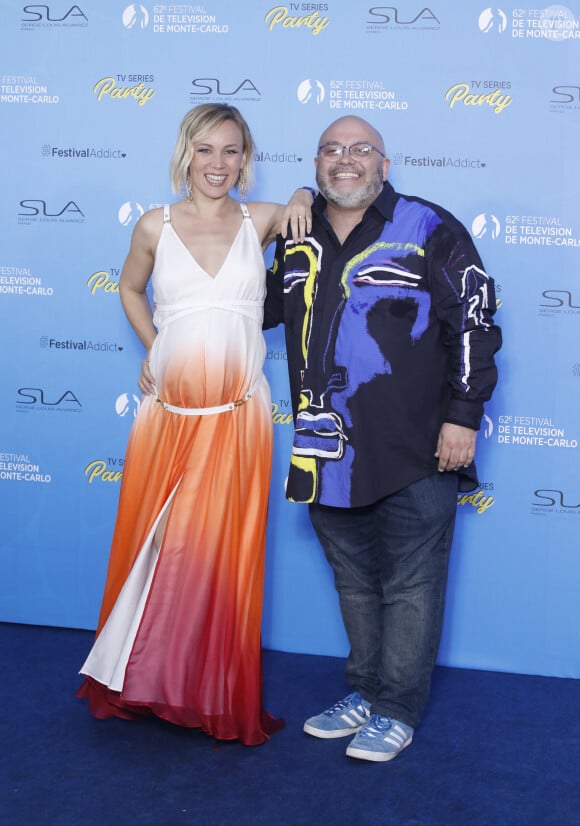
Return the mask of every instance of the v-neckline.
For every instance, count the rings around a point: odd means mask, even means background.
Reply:
[[[228,261],[232,251],[238,240],[247,217],[242,214],[242,221],[221,265],[214,276],[204,268],[197,260],[175,229],[171,220],[166,222],[170,227],[175,237],[179,243],[193,262],[201,272],[213,281],[215,281],[220,275]]]

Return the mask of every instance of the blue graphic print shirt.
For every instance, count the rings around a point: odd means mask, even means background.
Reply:
[[[435,453],[439,431],[444,421],[479,430],[485,403],[497,382],[494,355],[501,345],[501,332],[492,320],[496,307],[493,280],[487,275],[467,230],[447,211],[422,199],[397,194],[387,182],[382,192],[341,246],[325,215],[326,201],[319,195],[313,204],[313,230],[303,243],[279,237],[265,310],[265,327],[284,321],[295,429],[287,492],[290,500],[347,508],[368,505],[438,471]],[[474,465],[460,474],[460,490],[471,490],[478,484]]]

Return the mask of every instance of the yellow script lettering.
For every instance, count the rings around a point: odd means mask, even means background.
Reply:
[[[119,293],[119,283],[111,279],[106,271],[98,271],[89,277],[87,284],[90,288],[91,294],[94,295],[98,289],[103,289],[104,292],[115,293]]]
[[[292,413],[284,413],[278,412],[278,405],[272,401],[272,419],[274,424],[293,424],[293,418]]]
[[[476,509],[477,513],[481,514],[491,507],[495,504],[495,499],[491,496],[485,497],[482,491],[480,490],[474,493],[466,495],[458,494],[458,505],[464,505],[469,504]]]
[[[123,87],[117,87],[114,77],[106,77],[98,81],[93,88],[93,92],[97,95],[97,100],[100,102],[105,95],[109,95],[113,99],[123,99],[131,97],[137,100],[139,106],[143,105],[154,96],[155,92],[152,88],[146,88],[142,82],[135,86]]]
[[[312,30],[312,35],[318,35],[330,22],[329,18],[325,17],[320,17],[315,11],[307,16],[302,16],[296,17],[289,15],[288,8],[284,6],[277,6],[269,10],[265,16],[265,20],[269,25],[271,31],[275,25],[281,23],[283,28],[299,28],[303,25]]]
[[[472,93],[469,84],[465,83],[458,83],[448,89],[445,96],[450,108],[453,108],[455,104],[461,102],[467,106],[480,106],[485,104],[491,107],[495,113],[500,113],[511,104],[512,100],[511,96],[507,95],[503,95],[496,89],[493,93],[485,94],[478,94]]]
[[[88,478],[89,483],[91,483],[98,478],[105,482],[119,482],[122,476],[122,471],[106,471],[107,464],[102,460],[95,460],[87,465],[85,469],[85,474]]]

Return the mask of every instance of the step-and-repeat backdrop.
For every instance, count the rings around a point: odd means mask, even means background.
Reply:
[[[297,185],[314,185],[313,158],[321,130],[338,116],[353,114],[368,118],[385,136],[395,189],[443,204],[460,218],[473,235],[489,273],[496,279],[505,344],[499,358],[501,379],[478,438],[479,489],[460,497],[440,664],[580,678],[580,286],[579,281],[580,5],[506,4],[499,7],[449,0],[384,5],[367,0],[297,2],[206,0],[202,3],[49,0],[44,4],[7,0],[0,3],[1,232],[0,283],[2,384],[0,418],[0,621],[94,629],[103,585],[128,433],[139,404],[137,378],[143,353],[119,306],[118,280],[134,223],[143,211],[172,200],[167,168],[182,115],[195,104],[218,101],[237,105],[251,124],[257,145],[253,199],[285,201]],[[276,441],[271,497],[263,637],[267,648],[344,656],[347,650],[331,576],[308,522],[305,506],[287,504],[283,493],[292,429],[282,329],[266,333]]]

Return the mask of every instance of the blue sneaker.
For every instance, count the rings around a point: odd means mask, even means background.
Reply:
[[[307,733],[316,737],[325,739],[338,738],[350,735],[360,730],[370,718],[370,704],[361,697],[360,693],[355,692],[348,695],[342,700],[321,713],[308,719],[305,723],[303,729]]]
[[[405,748],[411,744],[414,732],[413,728],[397,720],[378,714],[373,714],[370,719],[351,741],[346,751],[347,756],[355,758],[378,762],[392,760]]]

